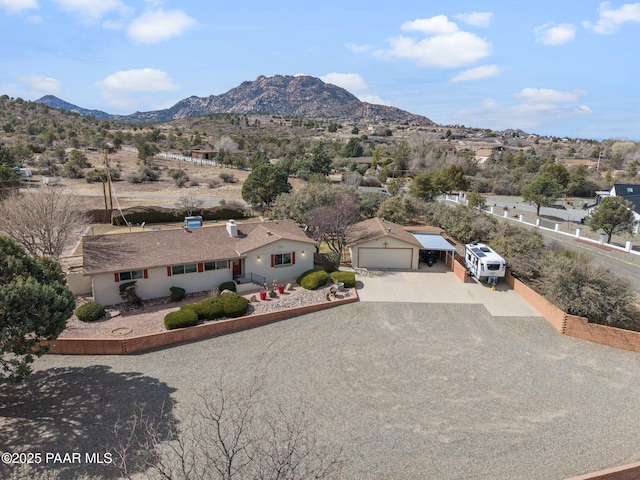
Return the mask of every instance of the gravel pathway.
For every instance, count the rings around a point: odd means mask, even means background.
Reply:
[[[319,424],[319,438],[342,445],[348,462],[343,472],[344,479],[492,479],[561,479],[640,460],[640,403],[640,355],[570,338],[558,334],[542,317],[491,317],[483,307],[471,305],[370,303],[359,302],[246,331],[141,355],[92,357],[47,355],[36,362],[37,375],[28,390],[46,383],[47,372],[67,372],[76,376],[81,386],[86,373],[105,368],[91,377],[92,398],[82,398],[83,411],[91,418],[95,411],[108,420],[138,395],[156,401],[164,398],[152,384],[169,387],[176,402],[173,412],[179,419],[197,400],[195,393],[207,388],[222,375],[228,381],[242,384],[258,370],[266,374],[268,399],[286,406],[304,399]],[[34,413],[29,406],[12,417],[19,419],[24,438],[13,434],[9,447],[29,441],[42,448],[50,438],[43,434],[50,429],[61,398],[52,398],[52,405]],[[69,443],[86,436],[99,443],[99,435],[87,435],[93,421],[70,423]],[[134,374],[138,380],[127,380],[128,387],[119,387],[118,376],[127,379]],[[100,389],[102,375],[110,388]],[[38,436],[28,435],[37,428]]]

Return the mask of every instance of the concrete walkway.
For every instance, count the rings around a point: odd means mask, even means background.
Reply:
[[[416,271],[370,271],[365,275],[357,275],[357,289],[360,300],[364,302],[430,303],[461,304],[483,304],[492,316],[531,317],[541,315],[519,295],[503,283],[499,283],[495,290],[470,278],[464,283],[459,280],[452,271],[447,271],[445,264],[439,263],[430,268],[426,268]]]

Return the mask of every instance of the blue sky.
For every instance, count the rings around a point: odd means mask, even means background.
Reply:
[[[390,2],[371,1],[261,2],[250,0],[220,3],[190,0],[0,0],[0,94],[32,100],[50,93],[81,107],[122,114],[166,108],[187,97],[217,95],[260,75],[312,75],[345,88],[363,100],[398,107],[442,123],[494,129],[519,128],[532,133],[596,139],[613,138],[640,139],[640,61],[640,3],[605,2],[582,0],[519,2],[510,1]]]

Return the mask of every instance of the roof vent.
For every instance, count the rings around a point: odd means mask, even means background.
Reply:
[[[238,235],[238,228],[235,222],[235,220],[231,219],[229,219],[226,223],[226,229],[230,237],[237,237]]]
[[[266,236],[271,236],[272,234],[273,233],[269,230],[267,230],[266,234],[268,235]]]

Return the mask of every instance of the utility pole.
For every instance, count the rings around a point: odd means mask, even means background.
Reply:
[[[107,149],[104,149],[104,155],[106,170],[107,181],[109,192],[110,209],[113,210],[112,188],[111,183],[110,172],[109,167],[109,163],[107,155]],[[106,202],[106,197],[105,200]]]

